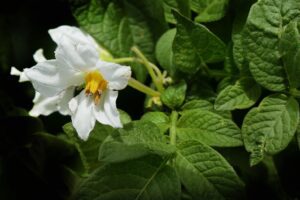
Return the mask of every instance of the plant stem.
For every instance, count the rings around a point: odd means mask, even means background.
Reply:
[[[148,71],[151,78],[155,86],[158,90],[159,92],[163,92],[164,90],[164,88],[162,84],[157,77],[154,72],[153,68],[152,68],[150,63],[147,59],[137,47],[132,47],[132,51],[136,53],[136,55],[140,58],[142,62],[145,66]]]
[[[160,93],[145,85],[133,78],[130,78],[128,82],[128,85],[133,88],[141,92],[153,97],[157,97],[160,96]]]
[[[115,63],[121,63],[132,62],[136,61],[136,58],[130,57],[123,57],[125,58],[120,58],[112,59],[111,61]]]
[[[169,131],[170,135],[170,144],[175,145],[176,145],[176,125],[178,117],[178,113],[176,111],[172,111],[170,118],[171,120],[171,126]]]

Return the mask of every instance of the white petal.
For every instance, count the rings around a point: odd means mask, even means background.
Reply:
[[[71,111],[71,113],[72,123],[78,134],[81,139],[86,140],[87,140],[88,137],[93,128],[94,128],[96,119],[93,113],[94,105],[93,99],[89,96],[85,96],[85,91],[83,90],[80,94],[72,99],[69,103],[69,107]]]
[[[43,49],[39,49],[34,53],[33,57],[35,61],[36,63],[37,61],[37,63],[46,61],[46,59],[43,53]]]
[[[89,45],[77,43],[73,41],[72,41],[68,38],[63,36],[63,38],[57,48],[55,52],[55,56],[58,60],[62,60],[67,63],[74,68],[81,71],[86,71],[89,69],[94,68],[99,58],[99,53],[98,55],[97,49]]]
[[[71,26],[64,26],[66,25],[53,29],[51,29],[48,31],[51,37],[58,45],[61,43],[62,39],[64,36],[69,38],[73,41],[78,44],[84,44],[92,46],[95,48],[100,48],[93,38],[88,34],[79,29],[79,28]]]
[[[118,64],[108,62],[100,61],[100,59],[97,63],[97,67],[103,75],[104,77],[109,83],[108,87],[113,90],[120,90],[125,88],[126,87],[131,76],[131,68],[127,66],[123,66]]]
[[[36,91],[40,92],[44,96],[48,96],[48,97],[56,95],[67,88],[71,86],[78,86],[84,82],[84,75],[81,73],[65,66],[56,60],[47,60],[47,61],[39,63],[33,67],[29,69],[24,70],[26,75],[32,83]]]
[[[101,97],[99,105],[95,106],[94,109],[94,114],[97,120],[98,121],[103,124],[110,125],[115,128],[123,127],[122,126],[120,119],[120,116],[116,106],[116,100],[118,95],[118,91],[106,90]]]
[[[63,115],[70,115],[71,113],[70,114],[69,103],[71,99],[72,99],[74,95],[75,87],[70,87],[64,91],[60,94],[59,93],[60,97],[60,100],[57,105],[57,110]]]
[[[57,111],[57,104],[59,101],[60,100],[59,95],[51,97],[45,97],[40,94],[41,93],[36,92],[33,102],[34,102],[34,104],[33,108],[29,111],[29,115],[32,116],[36,117],[40,115],[44,115],[46,116],[56,111]]]
[[[26,76],[24,72],[19,71],[17,68],[13,67],[11,67],[11,69],[10,74],[12,75],[19,76],[19,82],[22,82],[29,81],[28,77]]]

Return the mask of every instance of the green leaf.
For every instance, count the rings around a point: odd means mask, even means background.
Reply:
[[[132,121],[132,120],[129,114],[124,111],[120,109],[118,109],[118,110],[120,114],[120,118],[121,122],[123,125],[128,123]]]
[[[211,32],[204,26],[193,22],[178,13],[177,11],[172,12],[177,20],[177,30],[173,44],[173,62],[176,68],[184,72],[191,73],[195,73],[199,68],[203,62],[208,63],[212,63],[219,62],[223,60],[225,56],[225,44],[215,35]]]
[[[141,51],[152,61],[154,58],[154,44],[156,39],[163,33],[166,28],[166,23],[164,22],[163,13],[162,2],[157,0],[152,1],[148,0],[142,1],[132,0],[107,2],[103,0],[92,0],[80,6],[74,4],[78,1],[73,1],[73,13],[81,27],[94,37],[100,45],[109,51],[114,57],[126,57],[131,55],[131,46],[138,46]],[[146,76],[146,72],[145,68],[138,65],[132,65],[135,74],[139,80],[145,80]]]
[[[82,161],[84,165],[87,174],[88,173],[89,173],[99,166],[98,155],[99,149],[102,143],[114,130],[112,127],[98,123],[97,122],[89,137],[87,141],[84,141],[79,138],[76,131],[72,125],[72,123],[68,123],[63,126],[64,131],[68,137],[69,141],[73,143],[76,147],[80,155]]]
[[[180,181],[174,169],[165,164],[169,159],[162,160],[161,158],[152,156],[116,164],[110,164],[99,168],[98,170],[82,183],[76,192],[73,199],[84,200],[94,200],[99,199],[104,200],[113,200],[117,199],[130,200],[134,199],[137,200],[147,200],[151,199],[170,200],[170,199],[179,200],[181,191],[180,186]]]
[[[295,88],[296,88],[300,87],[300,78],[299,80],[300,72],[300,35],[299,31],[300,25],[298,22],[290,22],[286,27],[282,35],[279,45],[279,49],[282,55],[283,55],[282,60],[283,58],[284,67],[286,72],[290,87]]]
[[[225,118],[231,119],[231,113],[228,111],[223,112],[225,111],[220,112],[220,111],[214,109],[214,107],[212,103],[206,100],[199,99],[197,100],[192,100],[186,103],[182,106],[182,110],[181,114],[184,114],[184,112],[195,109],[199,109],[206,110],[213,112],[222,116]]]
[[[231,120],[223,117],[210,111],[199,109],[194,109],[189,111],[185,111],[181,117],[178,121],[176,131],[178,137],[182,140],[196,140],[211,146],[228,147],[240,146],[243,144],[240,131],[236,124]]]
[[[164,133],[169,129],[170,125],[170,120],[169,116],[168,116],[163,112],[148,112],[142,116],[141,121],[149,121],[155,123],[156,127],[157,125],[161,131],[161,133]]]
[[[257,82],[266,88],[273,91],[281,91],[286,89],[286,75],[280,59],[279,44],[280,38],[284,30],[284,28],[290,21],[299,19],[300,13],[299,6],[300,8],[300,0],[260,0],[251,7],[246,24],[242,33],[243,47],[245,50],[245,54],[246,58],[249,63],[250,71]]]
[[[174,109],[180,106],[181,106],[185,99],[186,92],[187,86],[185,82],[183,81],[181,81],[181,82],[175,85],[169,86],[161,95],[161,99],[162,103],[169,107],[169,108]]]
[[[156,58],[163,69],[167,70],[167,72],[171,75],[173,75],[175,71],[175,70],[172,60],[173,62],[173,57],[172,46],[174,38],[176,33],[176,29],[170,29],[161,36],[156,45],[155,54],[156,54]]]
[[[198,15],[195,19],[195,21],[200,22],[209,22],[216,21],[222,18],[226,13],[227,8],[229,1],[230,0],[191,0],[190,5],[191,9],[197,13],[198,13]]]
[[[259,106],[250,110],[247,114],[244,120],[242,127],[242,132],[245,146],[247,151],[251,153],[250,160],[252,166],[260,162],[263,158],[265,153],[270,154],[274,154],[279,152],[285,148],[289,143],[293,137],[296,130],[299,119],[299,106],[297,102],[293,97],[289,97],[285,95],[281,94],[274,94],[263,99]]]
[[[261,93],[261,89],[259,85],[251,78],[241,78],[233,85],[229,85],[218,94],[215,104],[215,109],[218,110],[228,110],[243,109],[248,108],[255,104],[258,99],[259,98]]]
[[[175,147],[168,144],[167,138],[161,133],[159,129],[154,123],[147,121],[136,121],[128,124],[124,126],[124,128],[114,132],[114,133],[103,142],[99,151],[99,160],[107,162],[120,162],[124,161],[138,158],[144,156],[148,154],[157,154],[163,156],[169,156],[175,152]]]
[[[186,141],[177,145],[178,150],[176,160],[176,167],[182,182],[193,198],[194,199],[243,199],[244,185],[239,178],[232,167],[229,164],[220,154],[210,147],[197,141]]]
[[[167,22],[171,23],[176,24],[176,21],[171,11],[172,9],[179,10],[177,11],[188,18],[190,17],[190,11],[189,4],[189,0],[163,0],[164,4],[163,5],[165,13],[165,18]]]

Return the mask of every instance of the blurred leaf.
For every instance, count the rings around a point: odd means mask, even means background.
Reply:
[[[85,173],[90,173],[99,166],[98,155],[99,149],[102,143],[114,130],[112,127],[98,123],[97,122],[89,137],[87,141],[84,141],[79,138],[76,131],[72,125],[72,123],[69,123],[63,126],[64,131],[67,135],[70,142],[72,142],[76,147],[79,153],[85,168]]]
[[[128,123],[132,121],[132,120],[129,114],[124,111],[120,109],[118,109],[118,110],[120,114],[120,118],[121,122],[123,125]]]
[[[174,75],[176,69],[174,68],[173,61],[173,57],[172,46],[174,38],[176,33],[176,29],[170,29],[161,36],[156,45],[155,53],[156,57],[156,58],[163,69],[165,69],[171,76]]]
[[[143,158],[115,164],[111,164],[101,167],[80,185],[73,198],[73,199],[84,200],[93,200],[100,199],[113,200],[117,199],[130,200],[135,199],[144,200],[153,199],[168,200],[170,199],[175,200],[179,200],[181,191],[179,178],[175,170],[166,164],[168,159],[164,160],[155,156],[149,156]]]

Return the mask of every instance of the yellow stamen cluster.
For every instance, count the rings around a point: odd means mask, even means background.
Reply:
[[[85,89],[86,96],[92,94],[94,99],[95,104],[98,104],[100,100],[102,94],[107,88],[108,83],[104,78],[100,72],[95,70],[86,74],[85,79],[86,84]]]

